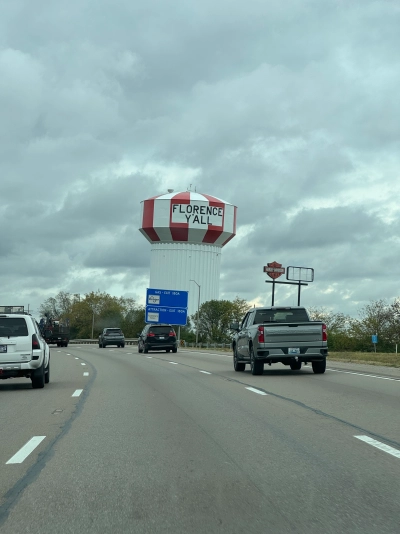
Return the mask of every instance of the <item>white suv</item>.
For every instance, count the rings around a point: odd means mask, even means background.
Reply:
[[[50,379],[50,351],[48,346],[42,337],[36,320],[29,314],[23,311],[19,311],[21,307],[18,307],[18,313],[7,313],[13,307],[0,307],[0,379],[16,378],[23,377],[31,379],[33,388],[43,388],[45,383],[49,383]],[[2,311],[6,309],[6,314]]]

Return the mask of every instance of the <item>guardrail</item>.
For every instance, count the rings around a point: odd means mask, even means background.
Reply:
[[[226,349],[226,348],[230,349],[232,344],[214,343],[197,343],[193,342],[189,343],[184,340],[180,340],[180,346],[188,348],[216,348],[214,349],[221,348]],[[98,339],[72,339],[68,342],[71,344],[98,344]],[[138,339],[136,338],[125,338],[125,345],[137,345]]]

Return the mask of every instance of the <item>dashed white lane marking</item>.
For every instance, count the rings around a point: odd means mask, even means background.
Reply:
[[[178,365],[178,363],[176,362],[170,362],[168,363]]]
[[[129,352],[127,353],[125,354],[133,354]]]
[[[204,374],[211,375],[211,373],[206,371],[200,370],[199,372]]]
[[[247,390],[251,391],[260,395],[264,395],[264,396],[268,394],[264,392],[255,388],[250,387],[246,387]]]
[[[56,352],[61,353],[61,351],[59,350]]]
[[[74,358],[77,360],[79,360],[79,358],[77,357]]]
[[[148,359],[152,359],[152,357],[151,356],[147,356]]]
[[[67,355],[72,355],[69,353],[67,353]]]
[[[84,371],[83,376],[89,376],[89,372],[85,372]]]
[[[22,463],[45,438],[47,436],[34,436],[13,456],[5,464],[15,464]]]
[[[326,370],[328,371],[354,375],[361,376],[376,378],[386,380],[392,381],[396,381],[400,382],[400,379],[398,378],[383,377],[383,376],[374,375],[349,371],[340,370],[327,368]]]
[[[392,447],[373,439],[367,436],[353,436],[356,438],[367,443],[368,444],[381,450],[397,458],[400,458],[400,450],[398,450]]]
[[[86,363],[81,363],[82,366],[86,366]]]
[[[83,390],[81,389],[77,389],[72,395],[72,397],[79,397],[81,394]]]

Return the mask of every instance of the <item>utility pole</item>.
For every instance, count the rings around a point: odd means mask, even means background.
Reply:
[[[198,305],[197,309],[196,332],[196,348],[198,345],[199,327],[199,317],[200,299],[200,295],[201,287],[195,280],[191,279],[190,281],[194,282],[198,287]]]

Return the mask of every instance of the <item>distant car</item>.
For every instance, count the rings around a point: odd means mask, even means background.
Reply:
[[[139,335],[138,340],[138,353],[147,353],[151,350],[164,350],[167,352],[171,352],[176,353],[178,345],[177,337],[173,326],[168,324],[147,324]]]
[[[48,345],[42,336],[37,322],[31,315],[25,312],[9,313],[4,313],[0,312],[0,380],[11,378],[30,378],[33,389],[42,388],[50,381],[50,350]]]
[[[99,348],[104,348],[110,345],[115,345],[119,348],[125,346],[125,338],[123,333],[120,328],[105,328],[99,335]]]

